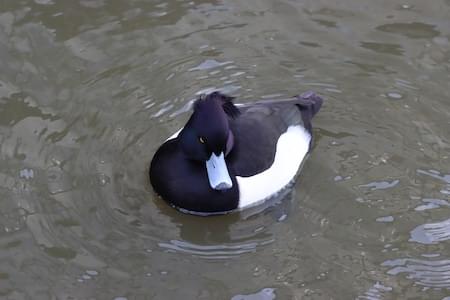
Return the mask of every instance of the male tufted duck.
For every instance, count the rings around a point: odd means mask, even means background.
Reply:
[[[311,91],[290,99],[257,102],[250,104],[236,105],[232,103],[233,98],[219,92],[199,96],[193,106],[193,113],[184,128],[161,145],[153,157],[149,171],[151,184],[156,192],[167,202],[185,212],[196,214],[221,214],[255,205],[272,196],[282,189],[292,181],[311,147],[312,131],[311,119],[320,110],[323,99]]]

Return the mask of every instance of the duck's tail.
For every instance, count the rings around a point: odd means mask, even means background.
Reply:
[[[323,103],[323,98],[317,95],[314,91],[308,91],[300,95],[296,96],[298,102],[297,105],[303,113],[303,111],[305,111],[310,115],[310,119],[319,111]]]
[[[304,92],[300,95],[296,96],[297,102],[296,104],[300,111],[304,127],[310,133],[311,137],[309,151],[312,149],[313,140],[312,123],[312,118],[317,114],[321,107],[323,103],[323,98],[319,96],[315,93],[311,91]]]
[[[304,92],[300,95],[296,96],[296,104],[299,109],[301,113],[304,126],[310,133],[312,136],[312,125],[311,120],[317,113],[320,109],[323,103],[323,98],[319,96],[315,93],[311,91]]]

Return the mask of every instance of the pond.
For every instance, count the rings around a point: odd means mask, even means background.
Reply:
[[[450,295],[450,0],[371,1],[367,0],[195,1],[2,0],[0,7],[0,294],[3,299],[424,299],[443,299]],[[237,102],[284,98],[313,89],[326,100],[313,122],[315,138],[313,148],[293,188],[269,207],[215,217],[188,216],[172,208],[154,194],[148,180],[148,166],[157,147],[188,120],[191,100],[200,94],[218,89],[237,97]]]

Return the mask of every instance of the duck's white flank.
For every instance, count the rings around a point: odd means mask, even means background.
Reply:
[[[289,127],[286,132],[281,135],[277,142],[275,157],[272,166],[268,169],[256,175],[248,177],[244,177],[236,176],[240,192],[239,209],[254,205],[273,195],[290,183],[295,176],[304,158],[308,152],[311,136],[302,126],[298,125]]]

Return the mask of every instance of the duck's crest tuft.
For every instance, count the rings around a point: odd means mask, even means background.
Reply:
[[[234,119],[240,115],[240,110],[234,105],[233,101],[234,97],[227,95],[217,91],[214,92],[209,94],[204,94],[200,95],[198,99],[195,101],[194,106],[194,111],[202,102],[209,101],[219,101],[222,105],[222,107],[224,111],[229,117]]]

